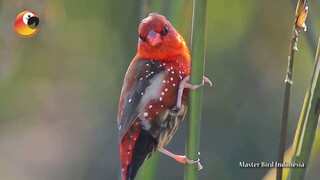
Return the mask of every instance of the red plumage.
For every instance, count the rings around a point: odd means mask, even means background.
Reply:
[[[161,15],[152,13],[140,23],[139,30],[139,35],[138,50],[136,55],[129,66],[123,82],[119,104],[117,121],[119,130],[120,152],[123,180],[133,180],[139,168],[142,164],[146,157],[151,156],[154,151],[158,150],[174,158],[180,162],[185,163],[185,159],[181,160],[185,156],[170,155],[163,147],[170,141],[178,126],[185,114],[187,107],[187,102],[188,90],[183,88],[192,88],[181,83],[183,82],[188,86],[186,79],[189,75],[190,69],[190,56],[188,48],[183,38],[166,19]]]

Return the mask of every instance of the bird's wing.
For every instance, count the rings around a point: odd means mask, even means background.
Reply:
[[[155,98],[158,94],[158,90],[161,89],[163,77],[164,77],[166,72],[164,67],[159,62],[151,60],[147,60],[136,57],[131,63],[128,69],[124,79],[123,86],[121,92],[118,110],[118,116],[117,120],[119,132],[119,140],[121,140],[128,130],[132,124],[137,118],[146,104],[151,100]],[[145,94],[147,88],[149,93]]]

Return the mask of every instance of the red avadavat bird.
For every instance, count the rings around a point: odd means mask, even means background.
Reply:
[[[137,54],[132,61],[126,73],[124,80],[119,103],[117,123],[118,123],[120,147],[120,154],[122,166],[122,172],[123,180],[133,180],[146,157],[150,157],[156,149],[157,150],[173,158],[179,162],[191,164],[196,163],[201,170],[201,163],[197,160],[190,160],[186,156],[178,155],[172,153],[163,148],[171,139],[183,118],[186,112],[188,101],[188,89],[195,89],[207,82],[211,84],[209,78],[203,77],[203,83],[199,85],[193,85],[189,84],[190,63],[190,57],[189,50],[183,38],[164,16],[152,12],[148,17],[142,20],[138,29],[139,37]]]

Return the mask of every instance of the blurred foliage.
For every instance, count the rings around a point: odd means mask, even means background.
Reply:
[[[293,146],[294,152],[292,155],[292,162],[302,162],[308,165],[310,161],[313,148],[317,147],[315,138],[316,136],[316,132],[319,131],[320,111],[320,40],[319,38],[316,55],[313,72],[310,85],[306,93],[297,128],[295,135]],[[308,168],[300,168],[298,169],[290,169],[290,179],[305,179]]]
[[[120,175],[116,121],[117,103],[124,74],[129,63],[135,54],[138,36],[137,29],[141,18],[140,3],[133,1],[48,0],[2,0],[0,6],[0,179],[48,180],[89,179],[119,179]],[[208,1],[206,70],[205,75],[212,79],[214,84],[212,88],[204,87],[200,156],[204,168],[199,174],[199,179],[261,179],[268,170],[267,168],[255,169],[247,169],[239,168],[239,161],[251,162],[272,161],[276,160],[280,125],[284,77],[287,65],[286,58],[294,9],[290,1],[236,0],[220,1]],[[296,55],[291,101],[287,142],[292,142],[304,97],[311,76],[314,52],[311,52],[304,33],[299,38],[299,51]],[[164,0],[159,13],[166,15],[173,24],[180,22],[177,28],[189,43],[191,26],[192,4],[191,0],[181,1],[182,5],[172,6],[169,0]],[[15,17],[25,9],[34,10],[40,17],[40,31],[35,37],[28,39],[20,39],[12,30]],[[157,179],[182,179],[184,167],[159,153],[160,162],[156,174]],[[183,154],[185,145],[185,123],[177,133],[167,148],[174,152]],[[318,19],[320,12],[316,10],[320,5],[320,1],[309,1],[309,7],[313,17],[315,37],[319,37],[320,25]],[[318,169],[320,162],[319,156],[315,156],[307,179],[316,179],[320,175]],[[179,8],[175,12],[169,8]]]
[[[319,169],[320,163],[316,163],[313,161],[319,162],[320,158],[320,152],[319,154],[320,146],[320,131],[317,131],[316,134],[314,144],[312,151],[311,158],[311,166],[309,167],[310,169],[308,174],[307,172],[307,176],[306,179],[316,179],[316,178],[318,175],[317,169]],[[264,177],[263,180],[274,180],[276,177],[276,168],[272,168]],[[292,146],[290,146],[287,150],[284,157],[284,161],[287,162],[291,162],[292,156]],[[285,168],[283,172],[283,177],[288,177],[290,168]]]

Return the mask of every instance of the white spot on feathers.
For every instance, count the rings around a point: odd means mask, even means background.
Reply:
[[[171,77],[170,80],[173,81],[173,77]]]
[[[163,98],[161,97],[160,96],[159,101],[162,101]]]
[[[147,117],[148,116],[148,112],[144,112],[144,117]]]
[[[168,88],[165,88],[165,92],[169,91],[168,90]]]
[[[154,106],[151,105],[149,105],[149,109],[150,109]]]
[[[165,93],[163,92],[161,92],[162,97]]]
[[[132,100],[132,98],[131,98],[128,100],[129,104]]]
[[[163,80],[163,83],[166,83],[166,80]]]
[[[144,95],[144,92],[141,92],[141,95]]]

